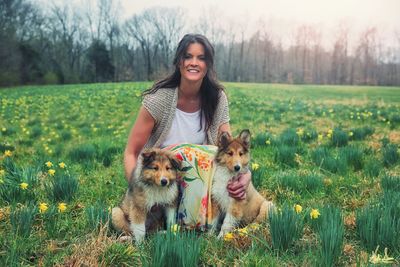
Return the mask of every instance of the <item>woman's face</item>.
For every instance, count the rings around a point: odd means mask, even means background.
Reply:
[[[188,82],[201,82],[207,72],[207,67],[205,59],[205,54],[203,45],[197,43],[193,43],[189,45],[187,50],[183,58],[180,63],[181,82],[182,80],[186,80]]]

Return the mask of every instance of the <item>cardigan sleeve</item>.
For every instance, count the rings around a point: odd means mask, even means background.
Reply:
[[[229,113],[229,109],[227,97],[225,93],[226,92],[221,91],[219,97],[219,101],[217,109],[218,112],[217,113],[219,118],[218,125],[219,123],[218,128],[221,124],[228,123],[230,119]]]
[[[161,102],[160,104],[160,99],[158,95],[159,94],[149,94],[145,95],[142,102],[142,106],[149,112],[154,119],[156,124],[159,124],[162,118],[163,112],[163,106]]]

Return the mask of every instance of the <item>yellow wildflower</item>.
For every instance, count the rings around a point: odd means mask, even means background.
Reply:
[[[66,211],[67,207],[66,203],[59,203],[58,207],[58,211],[61,213]]]
[[[24,182],[22,183],[20,183],[20,187],[22,190],[26,190],[28,188],[28,184]]]
[[[332,113],[335,111],[333,109],[329,109],[329,112]]]
[[[271,141],[269,139],[265,141],[266,145],[270,145],[271,143]]]
[[[234,235],[231,233],[229,232],[225,234],[224,237],[224,241],[230,241],[234,239]]]
[[[317,219],[320,215],[320,211],[319,213],[318,209],[312,209],[310,213],[310,214],[311,219]]]
[[[300,128],[300,129],[297,130],[296,134],[300,137],[302,137],[304,134],[304,130]]]
[[[4,156],[7,157],[11,157],[12,156],[12,152],[10,150],[6,150],[4,153]]]
[[[322,133],[321,135],[320,133],[318,136],[318,141],[322,141],[323,137]]]
[[[248,234],[248,230],[245,226],[245,228],[241,228],[236,231],[238,231],[240,236],[243,236]]]
[[[302,212],[302,208],[303,209],[301,205],[296,204],[294,208],[296,213],[297,213],[297,214]]]
[[[332,180],[329,178],[325,178],[324,181],[323,180],[325,186],[329,186],[332,185]]]
[[[3,176],[5,174],[5,170],[0,169],[0,176]]]
[[[331,132],[330,134],[329,132],[327,135],[328,138],[331,138],[332,136]]]
[[[7,129],[4,127],[2,128],[2,132],[6,132]]]
[[[52,162],[49,161],[44,164],[49,168],[53,166]]]
[[[353,136],[353,132],[351,130],[349,133],[350,138],[351,137]]]
[[[54,176],[56,171],[53,169],[49,169],[48,171],[49,175]]]
[[[180,226],[177,224],[175,224],[171,226],[171,231],[172,233],[176,233],[180,231]]]
[[[332,134],[333,132],[332,128],[331,130],[330,128],[328,131],[328,134]]]
[[[258,169],[259,169],[259,164],[257,163],[252,163],[252,170],[254,171]]]
[[[58,164],[60,168],[64,169],[66,166],[67,165],[63,162],[61,162]]]
[[[250,229],[254,230],[258,230],[260,228],[260,224],[256,223],[253,223],[249,225]]]
[[[44,213],[46,212],[48,208],[48,204],[43,202],[39,204],[39,211],[40,213]]]

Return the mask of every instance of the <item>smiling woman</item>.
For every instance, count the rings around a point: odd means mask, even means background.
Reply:
[[[135,167],[139,156],[143,148],[155,147],[159,148],[172,147],[179,144],[204,145],[217,145],[218,135],[223,132],[230,132],[228,103],[223,87],[217,80],[214,68],[214,48],[205,36],[198,34],[186,34],[178,44],[173,62],[175,68],[172,74],[157,82],[149,89],[143,93],[143,102],[135,123],[130,133],[124,155],[125,173],[127,181],[134,179],[131,174]],[[243,174],[237,181],[229,185],[228,190],[233,198],[242,199],[250,179],[250,173]],[[207,187],[203,185],[195,189],[201,199],[208,197]],[[193,210],[198,211],[201,201],[194,201],[192,192],[189,200],[195,202]]]

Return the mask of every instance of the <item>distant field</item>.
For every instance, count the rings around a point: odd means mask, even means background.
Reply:
[[[231,125],[235,135],[243,128],[251,129],[252,137],[252,154],[253,182],[266,197],[276,202],[279,208],[269,226],[263,225],[235,232],[223,241],[207,235],[194,239],[179,235],[174,237],[197,244],[200,251],[199,265],[212,266],[295,266],[364,265],[389,262],[397,266],[400,262],[400,87],[329,86],[227,83],[226,88],[230,104]],[[146,265],[151,257],[161,257],[154,248],[159,246],[163,249],[162,236],[154,235],[141,249],[132,244],[116,242],[118,234],[107,226],[110,208],[118,204],[127,186],[123,174],[122,155],[129,131],[136,117],[141,101],[141,92],[152,83],[120,83],[108,84],[21,87],[0,90],[0,266],[78,264],[115,266]],[[192,248],[185,243],[185,252]],[[384,256],[386,246],[388,255]]]

